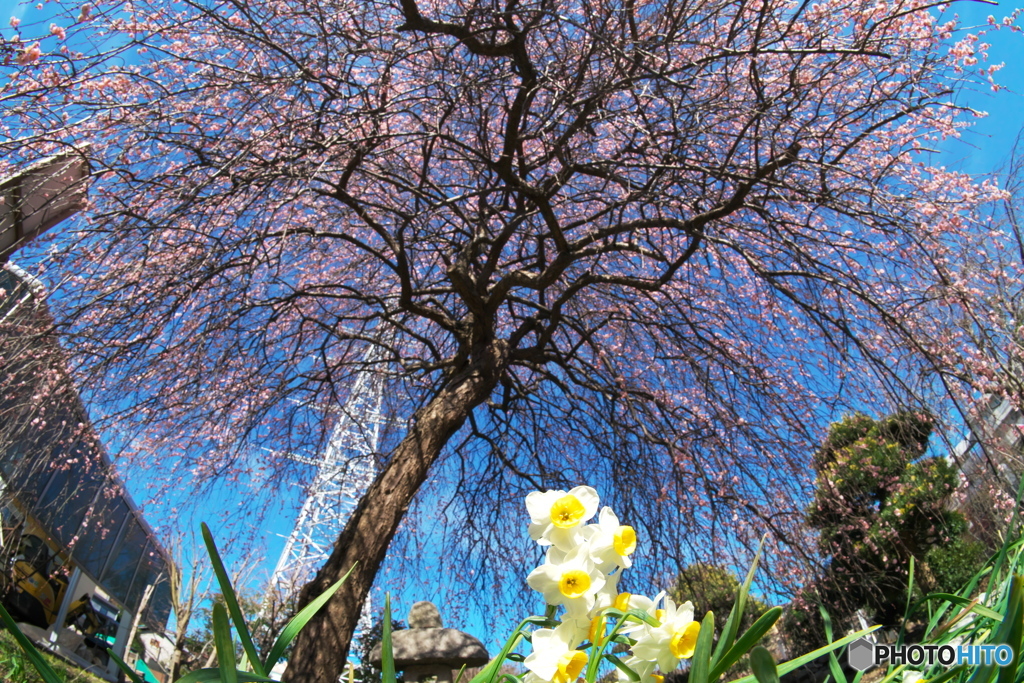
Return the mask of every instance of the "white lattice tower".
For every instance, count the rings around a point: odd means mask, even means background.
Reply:
[[[323,454],[316,458],[288,455],[292,459],[317,467],[317,473],[271,578],[271,596],[282,598],[295,595],[327,561],[336,541],[352,513],[377,474],[376,455],[383,418],[381,411],[383,392],[383,375],[381,365],[390,335],[383,335],[382,343],[369,345],[347,399],[343,404],[329,411],[338,415]],[[354,637],[359,637],[371,627],[370,600],[368,596]]]

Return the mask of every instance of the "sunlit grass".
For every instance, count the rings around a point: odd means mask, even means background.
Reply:
[[[44,678],[36,671],[15,639],[8,631],[0,629],[0,680],[10,683],[45,683]],[[107,683],[101,679],[65,662],[59,658],[48,654],[42,654],[44,658],[65,683]]]

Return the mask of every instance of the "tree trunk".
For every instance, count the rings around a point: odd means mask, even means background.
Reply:
[[[452,378],[429,403],[419,411],[409,432],[395,450],[386,466],[371,485],[341,534],[328,561],[313,580],[301,589],[298,610],[323,592],[355,564],[355,569],[337,593],[297,637],[283,680],[289,683],[335,683],[344,670],[351,640],[365,600],[391,541],[415,494],[446,443],[462,425],[472,410],[488,397],[496,385],[507,360],[507,346],[502,340],[491,343],[480,359],[465,371]]]
[[[183,652],[185,645],[185,638],[184,633],[180,632],[176,634],[174,645],[174,651],[172,655],[170,670],[168,678],[169,681],[176,681],[180,678],[183,659]]]

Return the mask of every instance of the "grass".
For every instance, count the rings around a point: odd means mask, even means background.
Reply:
[[[213,629],[217,645],[219,667],[194,671],[178,679],[178,683],[194,683],[218,680],[228,683],[273,682],[265,675],[282,657],[296,635],[341,586],[351,573],[352,568],[337,582],[299,611],[284,628],[265,660],[260,659],[253,645],[251,635],[208,526],[202,523],[202,532],[226,604],[216,603],[213,609]],[[0,633],[8,645],[0,647],[0,675],[6,683],[100,683],[100,679],[68,665],[61,660],[41,653],[20,630],[11,615],[0,604],[0,617],[11,631]],[[108,650],[110,656],[131,682],[142,683],[141,677],[127,666],[112,650]],[[235,658],[235,645],[231,630],[232,621],[244,649],[240,663]]]
[[[44,683],[44,680],[28,660],[19,645],[8,631],[0,629],[0,680],[11,683]],[[105,683],[107,682],[74,666],[57,657],[44,653],[43,656],[66,683]]]
[[[1020,521],[1018,517],[1010,527],[1016,533],[1008,533],[1008,539],[998,553],[956,594],[934,594],[923,599],[920,604],[927,610],[926,644],[1009,644],[1013,651],[1013,664],[1003,670],[993,666],[966,666],[948,670],[940,666],[918,668],[924,678],[953,683],[985,683],[996,680],[1000,683],[1011,683],[1024,679],[1024,663],[1021,656],[1024,651],[1024,542],[1020,535]],[[890,666],[884,682],[888,683],[902,674],[904,667]],[[908,612],[917,611],[908,607]]]
[[[910,616],[925,621],[925,633],[922,643],[936,645],[1009,645],[1013,653],[1012,664],[1004,668],[979,665],[963,665],[950,668],[937,663],[930,666],[890,665],[883,669],[880,683],[900,683],[910,674],[926,683],[1024,683],[1024,542],[1021,519],[1018,514],[1007,529],[1007,539],[1002,546],[956,594],[934,593],[906,606],[904,626]],[[861,673],[848,680],[833,654],[829,683],[860,683]],[[897,644],[905,643],[906,632],[900,631]],[[914,594],[912,582],[907,595]],[[910,576],[913,583],[913,563]]]

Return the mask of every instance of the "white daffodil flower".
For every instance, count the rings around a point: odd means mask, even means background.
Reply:
[[[611,574],[606,575],[603,587],[595,593],[595,599],[594,604],[591,609],[590,616],[595,616],[601,611],[607,608],[615,606],[615,602],[619,595],[618,588],[618,583],[623,571],[619,570]],[[598,567],[599,573],[602,569]]]
[[[553,545],[564,551],[568,552],[581,542],[584,524],[596,514],[599,504],[599,497],[593,487],[579,486],[567,492],[561,491],[532,492],[526,496],[526,504],[531,520],[529,527],[530,536],[541,545]]]
[[[656,663],[643,660],[633,656],[624,660],[624,664],[640,676],[640,683],[663,683],[665,677],[656,673]],[[628,683],[630,679],[627,674],[617,667],[615,668],[617,680],[623,683]]]
[[[524,660],[524,664],[539,680],[554,683],[571,683],[579,677],[588,660],[587,652],[574,649],[581,643],[586,631],[582,634],[574,621],[565,622],[553,629],[539,629],[533,632],[532,639],[533,652]]]
[[[667,594],[663,590],[653,600],[645,596],[628,593],[619,593],[616,597],[613,607],[623,611],[640,610],[655,618],[659,610],[657,606]],[[650,626],[643,622],[637,622],[630,620],[618,630],[620,634],[629,634]]]
[[[578,644],[587,640],[592,640],[590,635],[594,628],[593,620],[584,614],[565,612],[560,619],[562,625],[570,625],[574,629],[573,642]]]
[[[665,610],[658,610],[655,616],[661,623],[659,627],[645,626],[632,636],[637,640],[631,651],[633,655],[645,661],[656,662],[661,673],[669,673],[677,667],[680,660],[690,658],[693,654],[700,628],[700,623],[693,620],[693,603],[689,601],[677,607],[672,599],[665,597]]]
[[[573,618],[585,618],[594,606],[595,596],[605,585],[606,579],[590,558],[586,545],[576,548],[567,554],[553,547],[548,551],[546,562],[531,572],[527,579],[528,585],[543,594],[546,603],[550,605],[564,605]]]
[[[589,542],[591,555],[601,570],[608,572],[616,567],[631,568],[632,562],[629,556],[636,550],[636,534],[634,529],[630,526],[620,524],[617,517],[610,507],[606,506],[601,510],[598,523],[586,526],[582,531]]]

